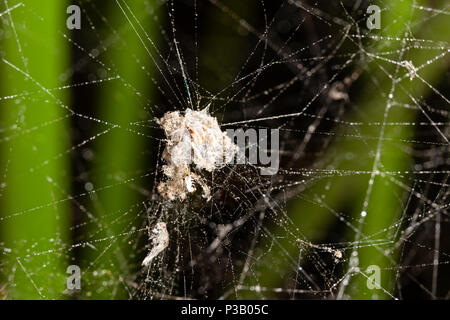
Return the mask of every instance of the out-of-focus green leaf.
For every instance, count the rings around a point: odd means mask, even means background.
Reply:
[[[390,173],[409,169],[411,162],[410,155],[402,149],[408,147],[413,133],[410,126],[367,126],[363,125],[353,128],[345,127],[335,136],[356,135],[376,138],[371,140],[359,139],[337,139],[329,148],[330,152],[319,162],[345,174],[337,174],[333,177],[319,177],[311,186],[307,185],[298,198],[290,202],[288,210],[292,224],[274,227],[270,232],[271,236],[259,246],[261,250],[268,250],[253,266],[253,271],[261,275],[259,285],[268,288],[284,287],[286,279],[290,279],[293,273],[298,273],[298,283],[291,286],[309,290],[330,289],[341,298],[364,299],[391,298],[394,294],[393,279],[398,260],[393,244],[384,242],[392,239],[394,230],[390,228],[401,216],[409,193],[393,181],[403,181],[408,179]],[[407,77],[397,83],[390,99],[389,94],[393,84],[385,72],[399,77],[405,74],[405,67],[363,54],[370,62],[361,80],[363,84],[359,100],[356,104],[360,109],[345,120],[357,122],[383,122],[387,102],[415,104],[408,95],[423,98],[429,91],[429,87],[417,78],[412,81]],[[355,241],[359,270],[364,273],[371,264],[381,268],[381,290],[368,290],[366,276],[354,270],[347,286],[342,286],[342,279],[335,275],[333,280],[327,275],[327,283],[322,279],[311,279],[305,274],[317,272],[304,269],[304,260],[317,259],[316,253],[326,252],[326,249],[319,249],[303,244],[309,242],[320,246],[320,241],[333,231],[333,227],[345,228],[348,232],[347,241]],[[414,26],[415,37],[437,41],[446,40],[446,17],[442,16],[426,19],[424,13],[413,9],[409,1],[394,1],[389,3],[389,9],[382,11],[382,30],[372,33],[385,37],[411,38],[409,26]],[[412,122],[418,111],[392,106],[386,114],[385,122]],[[375,157],[382,129],[382,138],[380,144],[380,156],[377,168],[381,174],[375,175],[361,229],[357,223],[361,217]],[[406,53],[401,57],[396,55],[393,60],[411,60],[415,66],[420,66],[434,56],[419,50]],[[440,79],[445,68],[440,68],[438,63],[433,63],[420,70],[421,77],[432,83]],[[388,51],[401,49],[403,44],[400,40],[387,41],[384,37],[383,40],[372,40],[371,46]],[[292,237],[284,237],[287,228],[295,230],[304,243],[292,241]],[[352,249],[344,246],[343,272],[347,269]],[[254,298],[258,296],[255,291],[245,293],[245,298]],[[353,216],[340,218],[343,212],[351,212]],[[249,274],[247,284],[255,286]],[[274,266],[268,261],[278,261]],[[374,245],[379,239],[380,245]]]
[[[138,179],[131,182],[123,182],[128,179],[141,176],[152,169],[145,161],[148,157],[151,144],[145,122],[150,119],[154,103],[153,96],[156,88],[151,79],[156,75],[156,67],[149,55],[148,50],[155,56],[158,63],[162,63],[148,38],[157,45],[159,32],[156,12],[160,3],[151,1],[115,1],[107,4],[104,13],[105,23],[100,31],[101,40],[106,49],[98,56],[110,70],[110,76],[120,76],[120,79],[106,83],[101,88],[97,99],[98,117],[105,121],[120,126],[95,140],[95,155],[92,178],[94,188],[110,186],[92,196],[93,211],[97,220],[91,223],[89,239],[93,242],[98,239],[111,237],[106,241],[95,243],[95,250],[87,253],[89,264],[83,267],[83,271],[89,285],[84,292],[88,297],[104,299],[127,298],[126,278],[139,269],[140,265],[128,239],[137,235],[125,235],[135,227],[141,227],[143,215],[138,212],[136,204],[146,199],[132,186],[143,183]],[[99,132],[108,128],[103,125],[98,125]]]
[[[8,298],[21,299],[61,298],[63,292],[66,288],[66,268],[67,262],[64,255],[46,252],[64,245],[69,240],[67,234],[70,212],[66,202],[58,202],[70,193],[70,167],[65,153],[70,135],[67,116],[69,112],[62,106],[67,104],[68,94],[66,90],[45,91],[65,84],[59,78],[69,65],[68,43],[59,32],[66,28],[66,1],[8,1],[1,2],[0,9],[2,13],[10,9],[2,18],[2,36],[0,52],[3,60],[0,64],[0,89],[2,96],[13,95],[17,96],[0,101],[1,128],[12,128],[1,133],[1,156],[0,217],[0,236],[7,251],[0,259],[6,259],[6,264],[11,266],[4,275],[8,284],[6,290]]]

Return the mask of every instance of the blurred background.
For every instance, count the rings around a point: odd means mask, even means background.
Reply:
[[[450,5],[445,1],[253,1],[223,0],[57,1],[5,0],[0,3],[0,249],[0,299],[14,299],[447,299],[450,292],[449,261],[449,97]],[[213,173],[199,172],[212,189],[213,199],[206,201],[199,190],[184,201],[165,201],[155,189],[163,178],[161,157],[166,138],[156,120],[167,112],[208,107],[223,129],[231,128],[280,129],[280,166],[277,175],[261,176],[257,165],[230,165]],[[169,246],[146,269],[140,265],[152,246],[148,231],[159,221],[166,222],[170,237]],[[67,285],[68,265],[81,268],[81,290],[71,290]],[[380,28],[368,29],[369,5],[380,7]],[[71,4],[80,9],[81,28],[70,29],[67,23],[77,11],[66,10]]]

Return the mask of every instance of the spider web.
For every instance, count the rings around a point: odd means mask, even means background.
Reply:
[[[33,126],[0,124],[1,143],[6,151],[19,138],[41,132],[54,125],[70,119],[71,143],[65,150],[27,168],[24,180],[69,154],[72,167],[57,174],[70,182],[69,189],[58,185],[56,177],[46,177],[58,199],[21,210],[0,212],[0,230],[17,221],[27,224],[27,217],[48,209],[70,205],[71,224],[48,239],[0,239],[0,296],[8,297],[15,284],[14,274],[24,272],[32,290],[47,298],[195,299],[272,298],[278,299],[411,298],[449,298],[448,212],[449,180],[449,108],[448,34],[432,34],[432,26],[450,15],[450,6],[412,0],[408,5],[409,19],[396,22],[392,1],[378,1],[382,16],[381,30],[368,30],[366,26],[368,1],[222,1],[218,0],[144,1],[145,11],[137,11],[131,1],[119,0],[104,5],[88,0],[74,2],[82,9],[83,29],[70,33],[63,24],[58,32],[71,49],[72,63],[59,80],[59,87],[45,88],[38,78],[1,50],[4,76],[21,74],[35,89],[27,92],[10,92],[0,97],[1,108],[8,108],[10,102],[46,101],[63,109],[63,115]],[[229,165],[212,173],[200,172],[211,190],[212,199],[206,202],[198,191],[183,202],[164,200],[155,189],[162,179],[162,154],[166,139],[156,120],[169,111],[200,110],[209,105],[209,113],[217,118],[223,130],[229,128],[278,129],[280,133],[280,169],[274,176],[260,176],[260,165]],[[18,12],[34,12],[26,1],[7,1],[0,6],[0,37],[17,39],[16,61],[26,61],[23,36],[35,33],[16,17]],[[72,293],[50,291],[34,277],[41,272],[58,273],[45,265],[58,257],[82,269],[82,290]],[[130,172],[109,164],[116,160],[100,156],[103,139],[119,139],[124,136],[133,136],[142,148],[134,153],[105,152],[128,160],[139,159],[139,166]],[[136,116],[119,123],[98,107],[101,93],[110,87],[124,97],[116,108],[135,110]],[[159,222],[166,222],[170,243],[147,268],[140,265],[151,248],[150,231]],[[372,290],[367,287],[369,265],[381,267],[382,288]],[[1,201],[8,192],[8,153],[2,151],[7,161],[2,162]],[[132,201],[121,207],[112,205],[121,194],[133,194]],[[400,23],[402,33],[389,35],[383,32]],[[66,105],[58,96],[71,91],[73,100]],[[126,64],[138,70],[133,78],[123,69]],[[119,54],[128,46],[137,52],[131,56]],[[66,274],[56,274],[53,281],[65,281]],[[154,90],[150,97],[142,93],[150,86]],[[59,235],[64,232],[71,236],[66,240]],[[25,255],[17,246],[28,247]],[[43,29],[48,21],[41,19]]]

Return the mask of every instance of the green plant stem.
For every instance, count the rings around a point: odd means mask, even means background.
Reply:
[[[0,79],[2,96],[18,94],[18,97],[0,101],[2,128],[16,127],[1,134],[1,173],[3,186],[0,187],[0,219],[1,239],[11,252],[0,257],[8,267],[2,277],[9,284],[6,290],[8,298],[21,299],[44,299],[60,298],[66,286],[66,268],[67,262],[64,255],[44,252],[66,245],[68,238],[68,225],[70,218],[70,211],[67,202],[58,202],[65,198],[64,193],[70,194],[70,167],[65,151],[68,147],[70,133],[67,118],[62,117],[69,114],[62,105],[66,105],[69,95],[66,89],[47,93],[43,88],[49,89],[64,85],[58,78],[68,68],[69,59],[67,42],[58,31],[65,29],[66,10],[65,1],[8,1],[2,2],[2,11],[22,3],[8,13],[3,29],[3,38],[1,42],[3,62],[0,62]]]
[[[409,168],[411,160],[409,155],[401,149],[408,146],[413,133],[410,127],[385,127],[380,147],[380,156],[377,168],[381,173],[375,177],[366,210],[367,214],[361,228],[356,221],[360,218],[370,178],[367,174],[358,174],[321,178],[312,185],[306,185],[305,190],[288,204],[288,214],[292,222],[288,228],[296,230],[302,240],[316,244],[333,231],[332,227],[345,227],[348,231],[348,241],[355,241],[355,232],[360,233],[356,239],[367,241],[390,239],[393,230],[389,226],[393,225],[401,215],[407,199],[404,189],[396,183],[400,178],[382,172],[403,171]],[[290,237],[283,236],[286,232],[286,226],[282,225],[268,230],[272,236],[261,242],[259,250],[263,252],[256,260],[253,272],[262,274],[260,283],[254,283],[250,274],[246,283],[250,285],[258,284],[264,287],[271,288],[283,287],[292,274],[298,273],[298,283],[291,286],[307,289],[317,289],[306,279],[301,270],[305,267],[304,261],[317,258],[314,254],[315,249],[292,241]],[[359,257],[358,267],[364,272],[369,265],[378,265],[382,271],[380,290],[369,290],[367,286],[367,278],[359,273],[353,273],[349,286],[344,288],[342,297],[357,299],[366,299],[389,298],[394,295],[393,279],[398,261],[397,252],[390,246],[360,246],[356,243],[355,249]],[[374,59],[369,65],[364,86],[357,105],[362,109],[350,117],[347,121],[366,122],[382,122],[389,93],[392,87],[392,81],[384,81],[387,77],[384,71],[394,74],[396,66]],[[324,158],[331,168],[338,170],[365,171],[371,172],[377,148],[377,140],[361,140],[338,139],[329,147],[330,151]],[[405,37],[406,25],[410,18],[411,4],[407,1],[389,2],[390,8],[382,14],[382,21],[390,21],[390,25],[383,29],[382,36]],[[445,28],[449,24],[445,17],[438,16],[422,24],[417,24],[415,37],[437,41],[447,41]],[[413,97],[424,97],[431,90],[417,78],[412,81],[407,78],[396,85],[394,96],[396,102],[414,104],[405,92],[409,92]],[[386,122],[403,122],[414,121],[418,111],[392,107],[387,114]],[[445,70],[436,62],[420,70],[420,76],[432,84],[439,80]],[[339,130],[337,137],[346,134],[380,137],[380,126],[360,126],[357,132],[353,131]],[[411,53],[408,57],[417,67],[434,56],[419,51]],[[386,44],[382,49],[387,51],[401,49],[402,41],[374,40],[371,45]],[[342,212],[350,211],[354,219],[333,223]],[[319,284],[335,293],[339,292],[332,281],[325,285],[316,279]],[[345,268],[352,250],[345,250],[344,254]],[[254,298],[259,296],[254,292],[246,292],[244,298]],[[418,16],[412,17],[412,22],[418,21],[425,16],[420,12]],[[401,66],[398,75],[405,74]],[[345,155],[352,155],[354,159],[347,159]],[[372,83],[372,79],[378,80],[377,84]]]
[[[93,199],[93,211],[99,222],[92,221],[90,240],[112,237],[110,240],[96,244],[96,250],[86,253],[90,262],[84,269],[90,284],[85,293],[93,298],[104,299],[119,299],[128,297],[125,279],[140,268],[140,264],[127,236],[120,236],[136,227],[141,228],[144,215],[137,210],[136,204],[146,199],[132,186],[141,184],[142,180],[137,179],[128,183],[123,181],[141,176],[149,172],[150,168],[147,162],[153,141],[148,139],[149,131],[145,126],[145,121],[150,120],[155,86],[151,79],[155,74],[156,67],[148,54],[147,49],[156,57],[156,53],[147,37],[157,44],[158,33],[156,11],[159,3],[136,1],[116,1],[107,4],[105,16],[108,22],[101,31],[102,41],[109,44],[99,58],[110,68],[113,75],[119,75],[120,79],[107,83],[101,87],[97,105],[99,118],[121,127],[112,129],[105,135],[96,139],[94,147],[95,151],[92,180],[94,187],[114,186],[97,193]],[[145,30],[146,35],[134,18],[133,13]],[[98,131],[106,130],[105,126],[99,125]],[[143,125],[133,127],[132,123],[139,123]],[[131,23],[140,35],[138,36]],[[113,33],[109,26],[113,26]],[[129,236],[136,237],[136,233]],[[162,62],[157,58],[158,63]]]

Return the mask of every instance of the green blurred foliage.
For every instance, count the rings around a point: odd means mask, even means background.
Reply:
[[[327,177],[314,180],[312,185],[307,184],[297,199],[291,201],[288,207],[288,215],[303,241],[319,244],[336,228],[347,230],[347,241],[354,241],[355,245],[343,252],[345,264],[342,271],[347,270],[353,248],[357,254],[352,263],[360,269],[352,269],[348,286],[343,286],[341,280],[336,288],[332,287],[338,280],[322,284],[336,291],[338,297],[354,299],[388,299],[395,295],[395,273],[399,260],[397,250],[392,243],[385,244],[387,239],[392,239],[396,229],[390,228],[401,216],[409,195],[401,184],[406,178],[388,173],[409,170],[412,159],[404,150],[413,136],[412,127],[380,126],[365,125],[349,132],[344,128],[338,129],[338,135],[351,134],[377,138],[373,140],[339,139],[332,144],[324,158],[329,167],[338,170],[379,172],[370,187],[370,174],[337,175],[331,178]],[[391,92],[397,103],[415,104],[409,95],[423,98],[430,90],[424,83],[417,79],[410,81],[408,76],[394,86],[386,74],[398,77],[406,73],[404,67],[369,57],[370,64],[359,81],[363,83],[356,106],[360,109],[350,113],[346,121],[355,122],[413,122],[417,115],[417,111],[393,106],[385,113],[387,104],[395,101],[388,96]],[[317,259],[317,249],[309,247],[283,236],[286,231],[283,225],[270,230],[271,236],[261,244],[262,251],[271,248],[255,265],[253,272],[260,275],[260,285],[269,288],[283,287],[293,274],[298,273],[299,282],[313,289],[318,289],[302,273],[305,266],[304,260]],[[431,19],[425,19],[426,12],[412,9],[409,1],[395,1],[389,3],[390,9],[382,11],[382,29],[372,33],[385,37],[410,37],[409,26],[413,25],[414,37],[436,41],[448,41],[448,19],[444,16],[437,16]],[[371,265],[378,265],[381,270],[381,289],[368,289],[366,269]],[[420,75],[432,84],[438,81],[446,70],[435,63],[421,70]],[[360,49],[368,47],[389,51],[401,49],[404,44],[400,41],[373,40]],[[412,60],[415,66],[419,66],[434,57],[433,53],[414,51],[394,60]],[[339,215],[351,212],[350,225],[344,221],[334,224]],[[246,292],[244,298],[257,298],[259,294]],[[365,200],[367,201],[366,216],[362,217]],[[379,160],[373,165],[379,147]],[[373,245],[379,239],[384,245]],[[248,285],[255,285],[249,276]],[[269,261],[279,261],[275,266]],[[270,247],[274,238],[276,243]],[[379,137],[383,138],[378,146]],[[372,241],[369,246],[366,241]]]
[[[67,202],[58,202],[70,195],[70,166],[65,151],[69,146],[70,133],[66,116],[70,113],[65,109],[69,96],[68,90],[44,91],[66,84],[59,79],[69,66],[69,56],[68,43],[58,31],[65,29],[66,9],[66,1],[10,1],[3,2],[0,11],[22,4],[9,12],[7,22],[3,24],[4,36],[1,43],[4,61],[0,63],[0,89],[2,96],[18,94],[15,98],[0,101],[1,128],[14,128],[0,134],[2,139],[0,155],[2,180],[5,184],[0,191],[0,211],[1,225],[0,238],[11,253],[0,257],[7,260],[6,264],[11,266],[7,273],[8,286],[6,290],[8,298],[24,299],[61,298],[66,285],[66,262],[64,256],[45,252],[62,246],[68,239],[67,231],[70,218],[70,212]],[[42,251],[42,255],[35,254]]]
[[[156,68],[150,56],[153,55],[160,64],[158,55],[151,43],[157,44],[160,34],[157,27],[160,22],[157,15],[158,2],[129,2],[120,1],[112,3],[104,4],[104,13],[107,23],[102,25],[100,36],[106,49],[100,55],[100,59],[111,68],[109,76],[120,76],[119,80],[111,81],[101,86],[99,95],[96,100],[96,106],[99,118],[117,126],[95,141],[92,180],[94,189],[110,186],[91,197],[95,219],[89,231],[89,239],[101,239],[107,237],[113,237],[109,240],[93,244],[96,250],[83,251],[82,261],[89,261],[88,265],[83,266],[83,275],[86,285],[84,292],[88,298],[105,299],[121,299],[129,297],[124,279],[140,270],[140,265],[134,263],[139,259],[135,254],[136,250],[124,234],[135,228],[143,228],[143,214],[138,212],[136,204],[145,199],[142,195],[123,181],[141,176],[151,170],[148,164],[149,153],[157,152],[157,147],[150,138],[150,131],[145,127],[145,122],[151,119],[156,85],[152,80],[156,75]],[[108,129],[105,125],[99,123],[98,132]],[[130,184],[140,184],[139,178]]]

